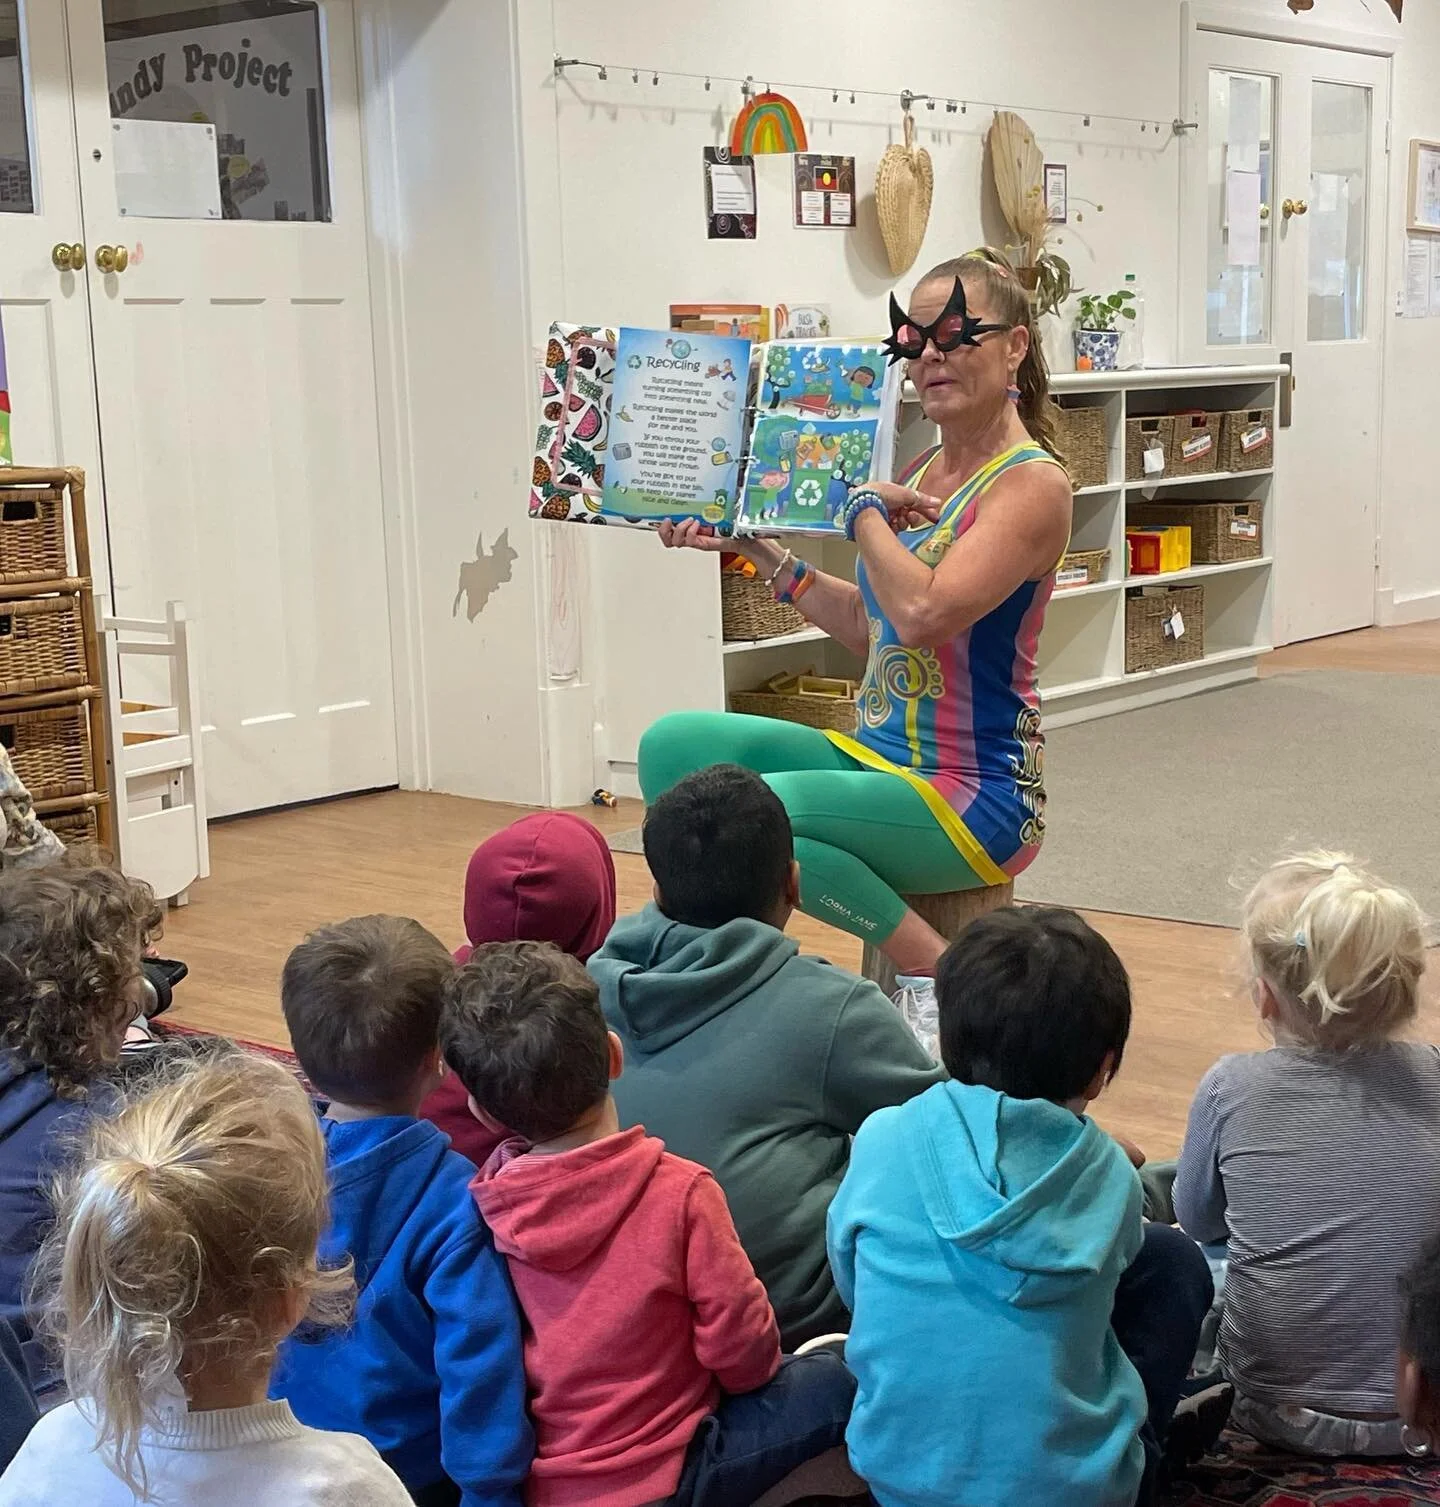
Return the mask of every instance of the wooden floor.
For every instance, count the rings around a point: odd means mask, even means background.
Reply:
[[[311,926],[350,915],[389,911],[414,916],[452,946],[462,940],[461,890],[465,866],[474,845],[518,815],[516,808],[437,795],[393,791],[211,826],[212,878],[194,889],[189,907],[170,912],[163,951],[186,959],[192,974],[176,993],[176,1021],[275,1045],[288,1044],[278,1006],[277,979],[286,954]],[[1135,1022],[1121,1075],[1095,1110],[1102,1123],[1135,1139],[1153,1156],[1171,1155],[1178,1148],[1192,1091],[1206,1068],[1224,1052],[1252,1049],[1262,1043],[1244,989],[1236,934],[1225,929],[1115,915],[1094,915],[1089,918],[1110,939],[1132,973],[1136,1004]],[[1402,629],[1371,630],[1279,652],[1269,660],[1269,670],[1331,668],[1440,674],[1440,623]],[[847,967],[859,968],[859,943],[827,926],[798,916],[790,929],[803,946]],[[642,858],[617,854],[620,910],[636,910],[649,898],[650,882]],[[625,802],[616,812],[587,808],[583,813],[606,831],[638,825],[639,806]],[[1433,988],[1423,1027],[1433,1040],[1440,1026]]]

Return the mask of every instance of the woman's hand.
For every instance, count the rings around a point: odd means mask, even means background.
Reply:
[[[891,528],[897,533],[924,527],[937,521],[943,506],[942,500],[899,484],[886,482],[867,483],[864,489],[878,494],[885,503]]]
[[[662,521],[658,528],[659,536],[666,549],[687,548],[708,552],[742,553],[739,542],[731,538],[718,536],[712,527],[692,517],[677,524],[669,520]]]

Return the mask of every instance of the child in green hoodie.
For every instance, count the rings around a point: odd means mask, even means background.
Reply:
[[[1124,967],[1108,944],[1072,911],[1027,908],[1001,910],[972,923],[942,956],[937,975],[941,1050],[952,1080],[869,1120],[856,1137],[848,1173],[829,1210],[829,1248],[838,1289],[854,1313],[845,1357],[860,1386],[846,1439],[853,1464],[883,1507],[1011,1507],[1017,1503],[1064,1503],[1066,1507],[1125,1507],[1149,1501],[1162,1438],[1170,1427],[1213,1289],[1201,1249],[1173,1227],[1141,1224],[1141,1185],[1124,1151],[1084,1113],[1119,1067],[1130,1025],[1130,989]],[[1228,1395],[1206,1400],[1216,1434],[1228,1409]]]
[[[873,1111],[909,1100],[943,1078],[878,986],[806,955],[783,931],[799,900],[799,879],[787,810],[760,776],[736,765],[718,765],[683,778],[649,809],[644,828],[645,853],[655,884],[655,904],[619,920],[590,964],[609,1026],[621,1038],[628,1068],[613,1090],[622,1126],[644,1125],[677,1155],[710,1169],[725,1193],[742,1244],[771,1299],[787,1351],[816,1336],[847,1330],[850,1319],[834,1287],[825,1249],[825,1213],[849,1162],[850,1138]]]

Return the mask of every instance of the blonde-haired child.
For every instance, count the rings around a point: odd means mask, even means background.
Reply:
[[[299,1426],[286,1403],[265,1400],[277,1343],[304,1318],[343,1308],[352,1289],[349,1271],[319,1270],[315,1254],[327,1207],[323,1143],[310,1102],[292,1076],[275,1064],[236,1054],[182,1068],[111,1118],[92,1122],[81,1159],[56,1191],[57,1219],[37,1269],[37,1292],[45,1295],[45,1325],[59,1342],[72,1400],[40,1420],[0,1481],[0,1504],[82,1502],[97,1507],[156,1500],[169,1506],[348,1503],[363,1507],[402,1507],[410,1498],[370,1443],[354,1435],[322,1433]]]
[[[1394,1360],[1400,1317],[1398,1278],[1440,1223],[1440,1049],[1398,1036],[1416,1017],[1425,958],[1424,918],[1414,900],[1342,855],[1315,851],[1273,865],[1246,898],[1243,922],[1255,1004],[1275,1043],[1269,1051],[1225,1057],[1208,1072],[1194,1099],[1175,1186],[1175,1209],[1182,1228],[1203,1243],[1228,1240],[1229,1264],[1219,1342],[1220,1363],[1237,1389],[1233,1420],[1269,1443],[1317,1455],[1398,1454],[1402,1447],[1394,1397]]]

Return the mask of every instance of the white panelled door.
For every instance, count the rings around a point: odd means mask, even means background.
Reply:
[[[83,466],[98,482],[99,446],[95,409],[83,228],[77,174],[64,11],[47,0],[0,0],[0,305],[12,406],[12,451],[16,464],[39,466],[66,464]],[[92,564],[102,590],[106,582],[103,508],[98,484],[90,495],[89,531],[95,557]]]
[[[1274,361],[1291,352],[1294,382],[1292,424],[1277,435],[1277,483],[1270,527],[1282,541],[1275,549],[1275,636],[1278,644],[1370,625],[1375,617],[1379,479],[1389,64],[1385,58],[1337,49],[1260,40],[1200,27],[1189,46],[1188,93],[1198,130],[1186,141],[1182,219],[1182,342],[1186,360],[1208,363]],[[1248,175],[1259,176],[1260,226],[1245,225]]]
[[[114,596],[121,616],[161,617],[166,599],[181,598],[202,629],[201,683],[211,815],[221,815],[396,783],[397,771],[353,16],[349,0],[63,0],[68,22]]]

